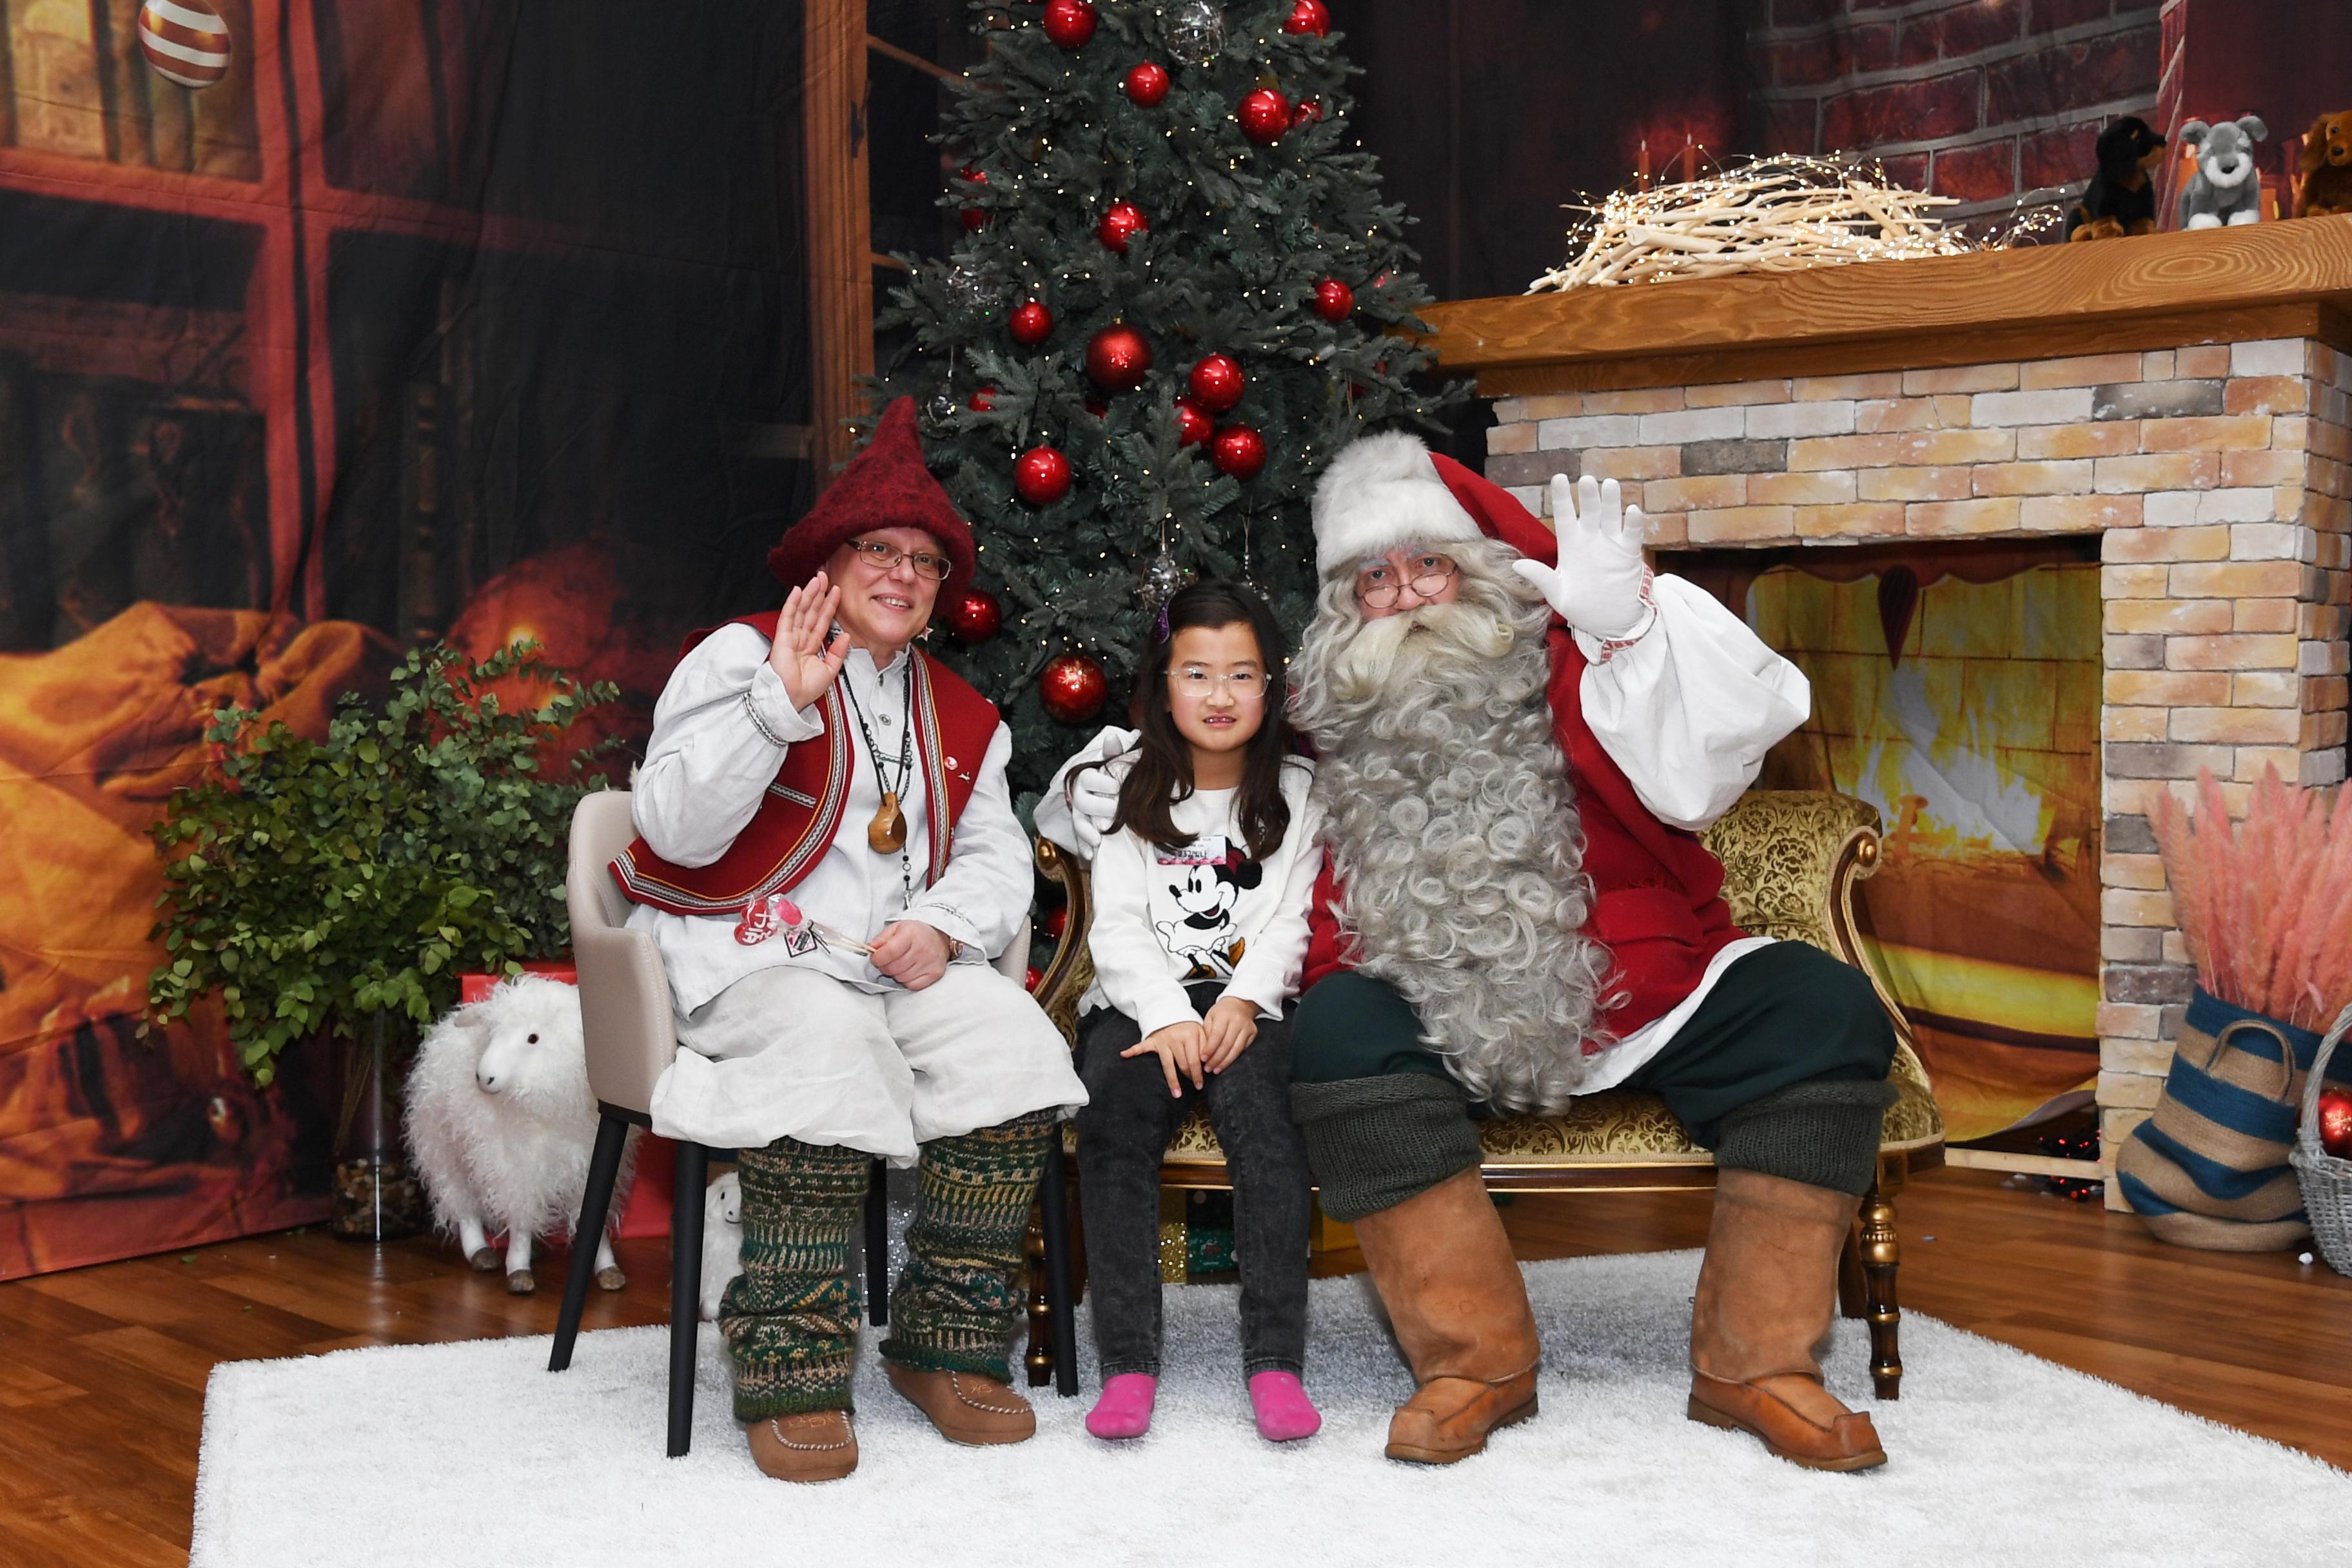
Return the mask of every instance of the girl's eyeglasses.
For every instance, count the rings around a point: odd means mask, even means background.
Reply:
[[[1196,667],[1184,667],[1168,671],[1169,679],[1176,692],[1195,700],[1205,700],[1221,686],[1237,701],[1252,701],[1264,700],[1267,680],[1263,673],[1251,670],[1238,670],[1219,674]]]
[[[851,540],[848,545],[861,559],[878,574],[886,574],[894,570],[901,561],[910,561],[917,574],[933,582],[942,582],[950,573],[952,564],[944,555],[920,551],[910,552],[887,542],[868,540]]]
[[[1396,604],[1406,582],[1420,598],[1426,600],[1444,591],[1444,584],[1455,574],[1457,564],[1452,558],[1439,553],[1418,556],[1410,563],[1410,576],[1401,583],[1394,569],[1384,563],[1368,568],[1359,574],[1357,594],[1360,604],[1372,609],[1388,609]]]

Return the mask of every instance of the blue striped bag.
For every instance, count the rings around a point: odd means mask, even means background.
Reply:
[[[2248,1252],[2285,1249],[2305,1241],[2310,1234],[2300,1190],[2288,1156],[2295,1135],[2297,1109],[2321,1037],[2221,1001],[2200,988],[2195,992],[2157,1109],[2116,1152],[2116,1167],[2124,1195],[2155,1237],[2170,1243],[2209,1249]]]

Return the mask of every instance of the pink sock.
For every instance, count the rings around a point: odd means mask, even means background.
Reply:
[[[1084,1420],[1087,1430],[1097,1438],[1112,1440],[1135,1438],[1149,1431],[1156,1396],[1156,1377],[1150,1374],[1123,1373],[1108,1378],[1097,1402]]]
[[[1270,1370],[1253,1374],[1247,1384],[1257,1430],[1263,1438],[1276,1442],[1298,1439],[1314,1435],[1320,1427],[1320,1415],[1305,1391],[1297,1375],[1285,1371]]]

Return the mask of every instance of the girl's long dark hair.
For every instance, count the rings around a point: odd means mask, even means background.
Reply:
[[[1246,624],[1254,634],[1265,676],[1265,717],[1247,744],[1236,813],[1251,858],[1262,860],[1276,852],[1290,824],[1290,810],[1281,793],[1281,770],[1296,748],[1286,711],[1286,642],[1270,609],[1255,590],[1238,583],[1215,579],[1183,587],[1167,601],[1165,635],[1140,672],[1139,751],[1122,784],[1112,831],[1129,827],[1150,843],[1172,850],[1186,839],[1172,822],[1171,806],[1195,793],[1192,749],[1173,721],[1167,682],[1174,636],[1181,630]]]

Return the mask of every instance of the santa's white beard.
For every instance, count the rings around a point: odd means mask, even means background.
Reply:
[[[1574,1095],[1589,1068],[1610,960],[1605,950],[1581,934],[1591,904],[1576,809],[1547,700],[1546,608],[1514,591],[1519,580],[1463,562],[1463,600],[1366,622],[1344,591],[1327,591],[1295,668],[1300,723],[1315,736],[1320,756],[1314,787],[1326,813],[1326,839],[1346,888],[1341,917],[1360,972],[1390,983],[1415,1007],[1427,1042],[1472,1096],[1508,1110],[1558,1110]]]

